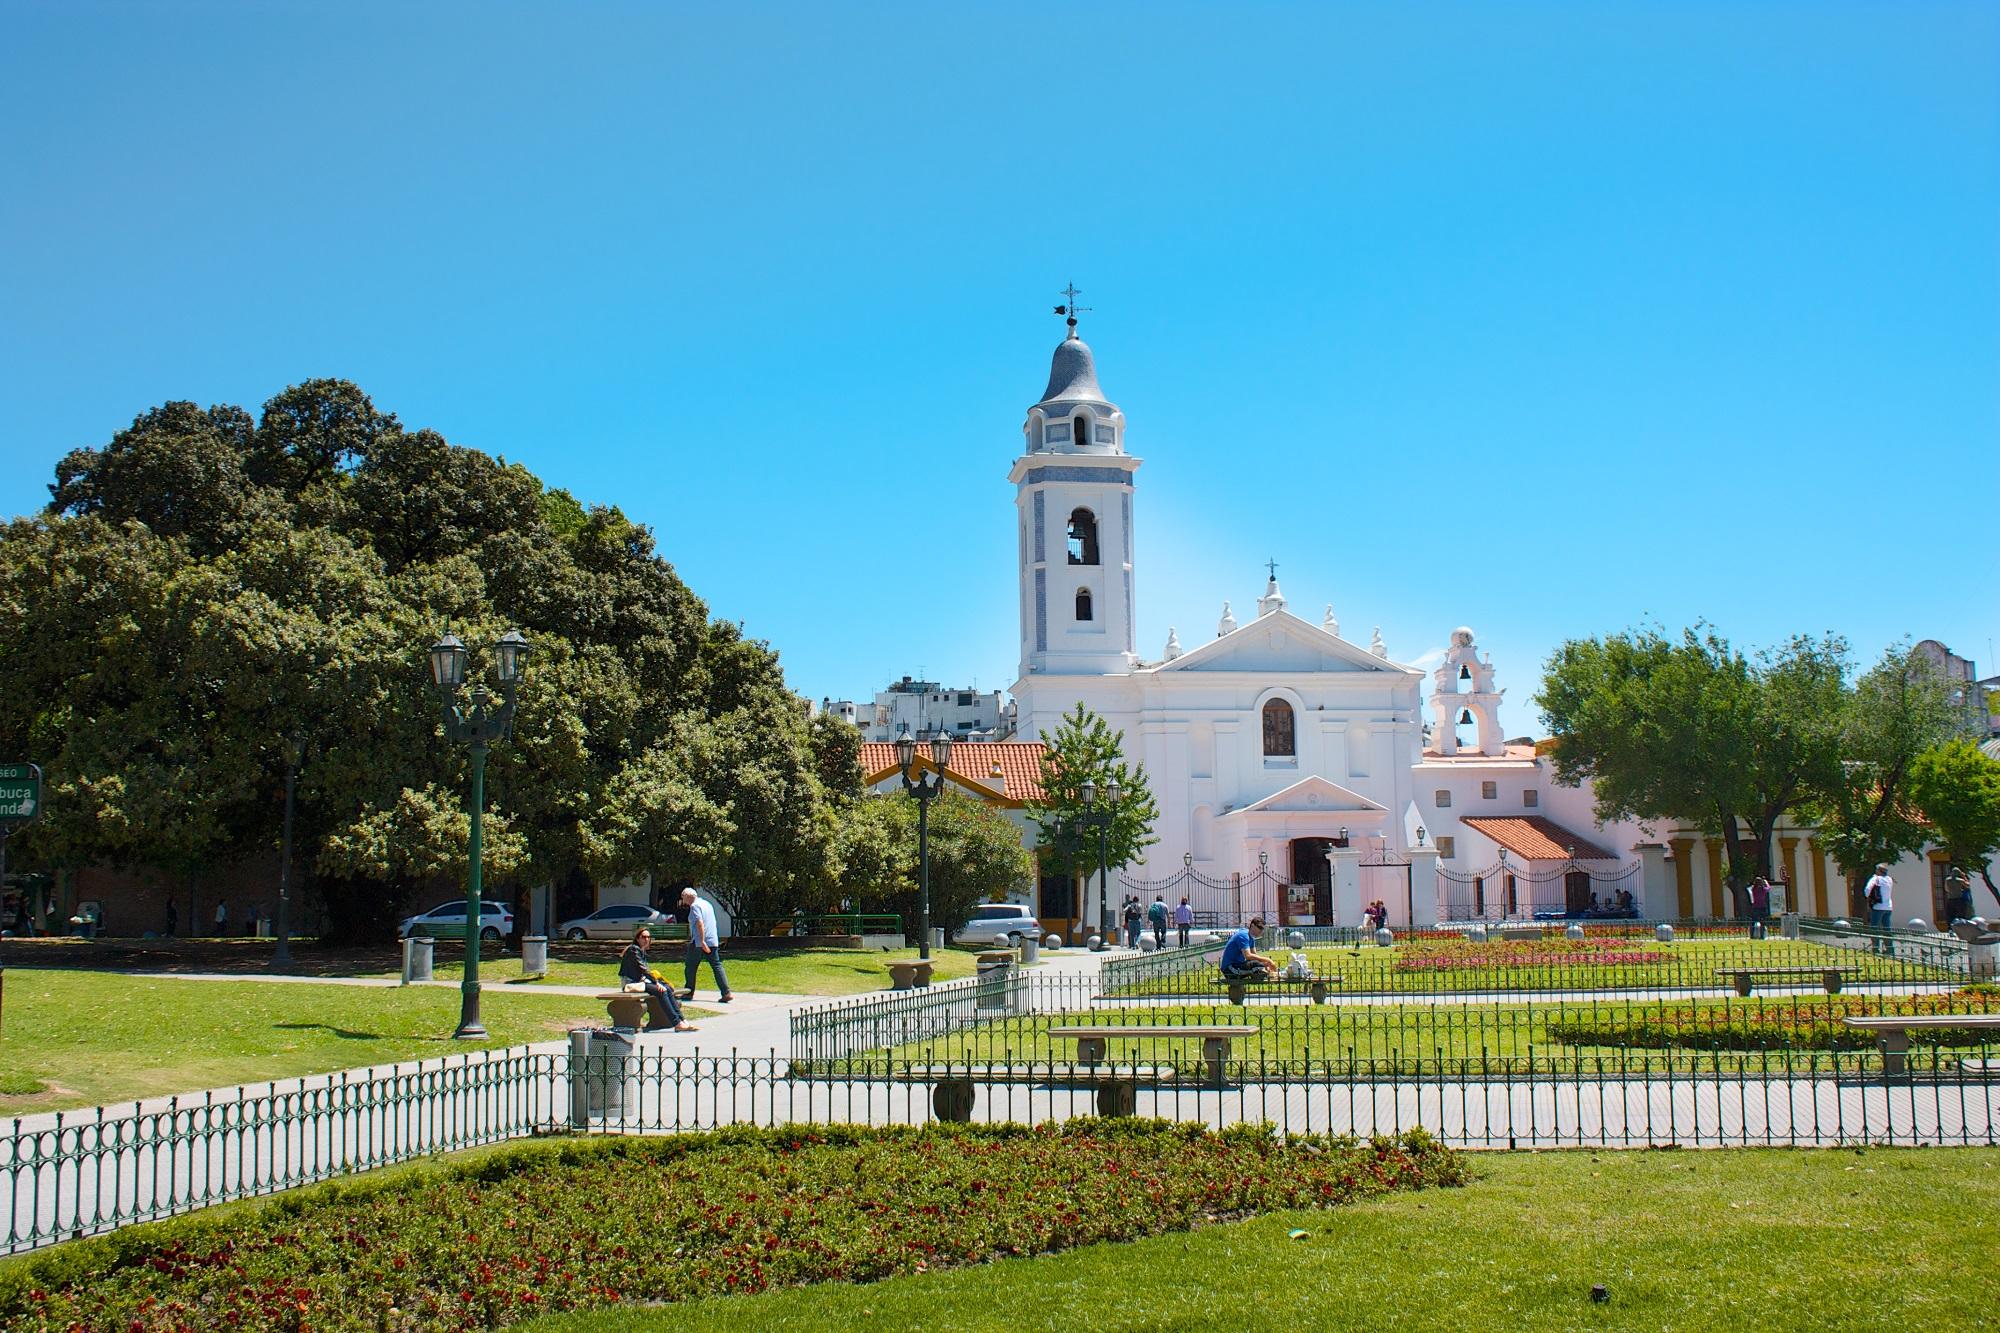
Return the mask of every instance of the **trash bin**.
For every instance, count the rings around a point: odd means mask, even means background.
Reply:
[[[1023,965],[1031,965],[1038,962],[1041,945],[1040,940],[1034,937],[1027,937],[1022,940],[1019,949],[1019,962]]]
[[[992,950],[979,953],[976,965],[977,979],[981,984],[978,988],[977,1007],[983,1009],[1000,1009],[1008,1007],[1008,988],[1005,984],[1012,972],[1015,954],[1008,950]]]
[[[571,1032],[568,1068],[571,1125],[587,1129],[593,1121],[624,1119],[628,1107],[637,1110],[638,1086],[638,1061],[633,1058],[633,1036],[602,1029],[579,1029]]]
[[[2000,933],[1985,933],[1967,943],[1969,971],[1971,980],[1989,982],[2000,980]]]
[[[404,941],[402,984],[431,981],[433,977],[433,955],[434,941],[428,937],[407,937]]]
[[[522,975],[527,976],[543,976],[547,974],[548,954],[548,941],[546,936],[527,936],[522,939]]]
[[[1801,915],[1796,912],[1787,912],[1780,917],[1781,935],[1785,940],[1797,940],[1801,938]]]
[[[945,930],[941,927],[933,927],[930,932],[931,938],[931,947],[934,951],[946,948]]]

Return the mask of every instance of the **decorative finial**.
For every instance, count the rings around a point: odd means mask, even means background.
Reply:
[[[1381,634],[1380,627],[1376,626],[1373,631],[1370,647],[1370,651],[1373,655],[1386,660],[1388,656],[1385,644]]]
[[[1225,636],[1235,631],[1238,626],[1231,610],[1231,605],[1229,601],[1225,600],[1217,630],[1218,637]]]
[[[1069,330],[1069,337],[1076,338],[1077,315],[1092,308],[1082,307],[1076,303],[1076,297],[1081,294],[1072,281],[1059,293],[1065,297],[1066,304],[1057,305],[1054,309],[1054,313],[1060,316],[1066,316],[1066,323]]]
[[[1164,660],[1173,661],[1183,654],[1183,649],[1178,637],[1176,628],[1170,627],[1169,635],[1164,649]]]
[[[1328,602],[1325,606],[1323,622],[1323,629],[1328,633],[1338,637],[1339,633],[1339,623],[1334,614],[1332,604]]]

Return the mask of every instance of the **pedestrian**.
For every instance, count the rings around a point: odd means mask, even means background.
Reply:
[[[1947,906],[1947,918],[1952,921],[1969,919],[1972,914],[1972,891],[1970,877],[1963,867],[1953,863],[1948,868],[1943,881]]]
[[[1174,916],[1177,931],[1179,948],[1187,948],[1190,941],[1190,930],[1193,923],[1193,914],[1188,897],[1183,896],[1175,909]]]
[[[1163,897],[1156,894],[1155,900],[1147,909],[1148,919],[1154,931],[1156,947],[1164,949],[1168,922],[1168,909]]]
[[[1869,910],[1869,926],[1874,929],[1889,930],[1893,928],[1893,897],[1894,885],[1886,864],[1877,864],[1874,873],[1864,886],[1864,894]]]
[[[1137,895],[1127,895],[1124,902],[1123,913],[1127,947],[1137,949],[1141,926],[1142,912]]]
[[[1754,878],[1749,890],[1750,915],[1753,920],[1762,921],[1768,918],[1771,892],[1770,884],[1764,875],[1759,875]]]
[[[165,936],[174,937],[177,933],[178,919],[177,907],[171,899],[166,903],[165,922]]]
[[[698,1030],[686,1021],[671,990],[651,967],[648,952],[652,938],[649,928],[642,926],[636,930],[633,940],[621,957],[619,971],[620,980],[626,990],[643,990],[650,1018],[645,1031],[671,1030],[679,1032],[690,1032]]]
[[[724,972],[720,951],[721,944],[713,904],[699,895],[693,887],[683,889],[680,901],[688,913],[689,936],[685,967],[686,987],[679,998],[689,1000],[694,999],[699,964],[705,960],[709,965],[719,993],[719,1002],[728,1003],[734,999]]]
[[[214,934],[218,937],[225,937],[228,933],[228,905],[226,899],[220,899],[217,903],[214,915]]]

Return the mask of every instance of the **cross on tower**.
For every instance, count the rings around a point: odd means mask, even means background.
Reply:
[[[1075,288],[1072,280],[1059,294],[1065,297],[1066,304],[1057,305],[1053,311],[1058,315],[1067,316],[1066,323],[1072,333],[1077,326],[1077,314],[1092,309],[1076,305],[1076,298],[1080,293],[1080,289]]]
[[[1270,578],[1275,582],[1275,571],[1278,565],[1274,558],[1267,560],[1267,566]]]

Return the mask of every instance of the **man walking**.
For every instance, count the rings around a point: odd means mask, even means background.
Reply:
[[[681,894],[681,904],[688,914],[689,937],[685,968],[686,989],[681,993],[680,999],[692,1000],[695,994],[699,964],[704,960],[708,962],[718,990],[720,1002],[727,1003],[733,999],[720,956],[720,943],[713,904],[699,895],[693,887],[687,887]]]
[[[1878,864],[1873,875],[1866,883],[1864,893],[1869,909],[1869,924],[1871,928],[1886,930],[1893,929],[1893,880],[1886,864]]]
[[[1184,895],[1174,911],[1174,919],[1177,931],[1179,948],[1187,948],[1190,941],[1190,930],[1194,919],[1189,898]]]
[[[1148,919],[1154,932],[1156,948],[1164,949],[1168,922],[1168,909],[1163,896],[1156,894],[1155,900],[1147,909]]]

